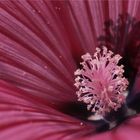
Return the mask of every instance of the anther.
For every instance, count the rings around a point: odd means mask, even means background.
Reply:
[[[124,71],[123,69],[123,65],[119,66],[118,63],[119,61],[122,57],[118,54],[114,55],[114,53],[106,48],[106,47],[101,48],[103,49],[97,48],[96,47],[96,51],[93,56],[88,53],[82,56],[83,62],[79,64],[83,65],[82,66],[82,69],[80,69],[76,70],[74,74],[75,74],[76,78],[75,79],[75,86],[76,86],[78,90],[76,93],[78,97],[78,101],[82,101],[87,104],[87,109],[97,115],[105,116],[105,114],[110,112],[112,110],[117,111],[125,102],[126,95],[125,95],[128,84],[128,80],[124,77],[123,76]]]

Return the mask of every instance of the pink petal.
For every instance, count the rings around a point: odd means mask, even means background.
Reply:
[[[106,2],[108,1],[66,1],[35,1],[30,0],[14,1],[6,0],[0,2],[1,12],[0,16],[1,32],[0,37],[1,41],[0,50],[0,72],[2,79],[3,79],[26,91],[27,91],[31,94],[33,94],[39,98],[48,99],[54,102],[59,101],[70,101],[75,99],[75,90],[73,86],[73,73],[76,68],[76,64],[79,63],[80,57],[84,52],[88,52],[93,53],[97,45],[97,37],[103,33],[103,25],[105,20],[109,18],[116,20],[119,14],[127,12],[131,15],[138,17],[139,10],[139,1],[135,0],[134,2],[129,1],[127,2],[116,1],[118,0]],[[55,98],[59,95],[59,99]]]
[[[133,140],[131,139],[139,140],[140,138],[140,132],[139,134],[140,126],[140,115],[137,116],[129,120],[125,120],[127,121],[125,122],[116,128],[115,128],[112,130],[108,132],[103,133],[95,135],[94,137],[90,137],[90,136],[86,138],[81,139],[84,140],[103,140],[101,139],[110,140]]]
[[[92,126],[86,123],[63,114],[49,107],[46,101],[46,104],[39,101],[34,98],[34,96],[26,96],[27,93],[15,88],[12,86],[2,81],[0,81],[0,119],[1,117],[0,126],[0,139],[11,140],[21,140],[30,139],[34,140],[38,139],[45,140],[49,139],[50,140],[59,140],[57,139],[69,140],[73,139],[74,140],[93,140],[91,139],[98,140],[102,139],[109,140],[115,140],[113,139],[120,140],[124,139],[126,140],[130,140],[135,136],[135,140],[139,140],[140,136],[139,132],[140,126],[139,121],[140,123],[140,117],[139,115],[131,120],[127,120],[125,123],[120,125],[119,127],[112,130],[108,132],[103,133],[95,134],[95,130],[94,126]]]
[[[116,139],[120,139],[131,140],[135,138],[135,140],[139,140],[140,138],[140,132],[139,134],[140,126],[140,115],[135,116],[137,117],[132,118],[129,120],[128,120],[121,125],[116,129],[115,128],[112,132],[112,137],[113,135]]]
[[[0,139],[3,140],[25,140],[30,139],[34,140],[39,139],[44,140],[50,139],[48,140],[67,139],[74,139],[79,138],[90,133],[94,133],[94,127],[90,125],[63,114],[51,108],[47,105],[49,103],[43,103],[32,96],[27,96],[27,93],[15,88],[12,86],[2,81],[0,81],[0,120],[1,118],[0,125]]]
[[[31,93],[44,98],[48,98],[47,96],[51,96],[50,98],[56,98],[55,96],[59,95],[61,97],[57,100],[65,101],[69,100],[73,100],[74,92],[72,75],[73,75],[74,68],[75,64],[68,48],[69,45],[67,40],[63,38],[64,34],[64,29],[61,30],[57,20],[48,8],[47,8],[50,4],[49,5],[44,2],[40,6],[40,2],[36,2],[36,6],[39,6],[40,10],[47,10],[45,11],[40,11],[40,14],[34,11],[35,9],[32,4],[26,1],[22,1],[18,2],[14,1],[13,2],[9,1],[1,1],[1,8],[2,6],[1,15],[1,26],[4,28],[1,28],[1,47],[0,45],[1,63],[0,61],[2,79],[7,80],[5,81],[11,82],[17,86]],[[50,20],[48,21],[53,24],[47,25],[45,19]],[[54,12],[56,12],[55,9],[54,7]]]
[[[56,111],[48,106],[56,106],[60,105],[60,102],[67,102],[75,100],[75,90],[73,86],[73,73],[76,68],[76,64],[79,63],[80,56],[87,51],[93,53],[97,44],[97,37],[103,34],[103,24],[106,19],[110,18],[116,20],[119,14],[127,12],[132,16],[140,18],[139,13],[140,2],[136,0],[132,1],[120,1],[116,0],[107,2],[107,1],[61,1],[62,2],[54,1],[34,1],[30,0],[14,1],[6,0],[0,2],[1,11],[0,16],[0,24],[2,28],[0,28],[0,78],[10,83],[25,91],[23,91],[8,85],[4,82],[0,82],[0,115],[1,119],[0,124],[0,139],[22,140],[27,139],[47,139],[51,140],[64,139],[83,139],[80,137],[86,136],[90,139],[98,140],[103,139],[116,139],[120,140],[124,139],[128,140],[133,138],[135,135],[139,140],[139,116],[133,119],[128,123],[120,125],[120,127],[106,133],[98,134],[94,136],[95,128],[88,124],[81,125],[80,121]],[[136,83],[140,83],[136,79]]]

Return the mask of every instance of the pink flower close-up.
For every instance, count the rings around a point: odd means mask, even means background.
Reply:
[[[0,0],[0,140],[128,140],[140,140],[140,46],[140,0]]]

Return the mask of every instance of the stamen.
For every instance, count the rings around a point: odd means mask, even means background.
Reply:
[[[105,116],[105,114],[110,112],[112,110],[117,111],[122,105],[125,101],[126,95],[125,97],[126,89],[129,83],[127,79],[123,76],[124,71],[123,68],[125,66],[121,65],[119,66],[117,65],[119,61],[122,57],[118,54],[116,55],[105,47],[102,48],[104,49],[96,48],[96,53],[92,56],[88,53],[82,56],[83,62],[79,63],[82,65],[82,69],[77,69],[74,74],[76,76],[74,85],[79,89],[76,93],[78,97],[78,101],[82,101],[87,104],[87,109],[93,112],[97,115]]]

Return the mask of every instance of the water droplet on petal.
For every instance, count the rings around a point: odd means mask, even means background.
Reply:
[[[45,64],[44,68],[47,69],[48,68]]]
[[[55,7],[56,10],[60,11],[62,9],[59,7]]]
[[[84,125],[83,122],[80,122],[80,125],[83,126]]]
[[[32,11],[35,13],[36,11],[33,9]]]
[[[25,72],[23,72],[22,75],[24,76],[28,73]]]

